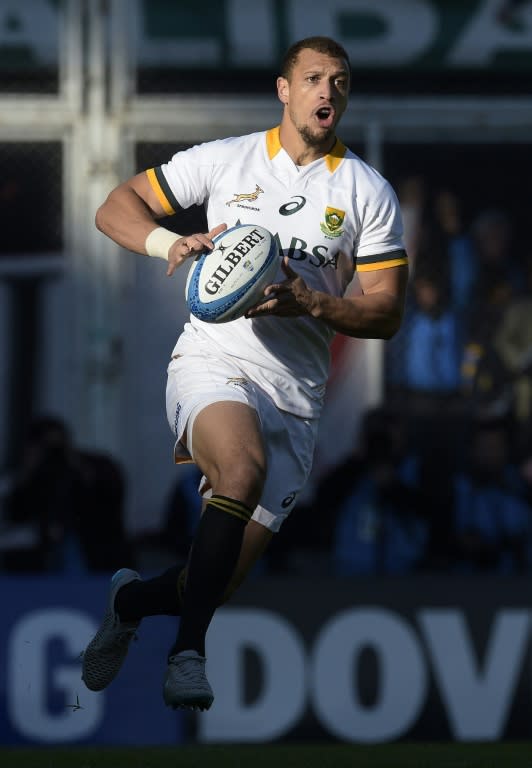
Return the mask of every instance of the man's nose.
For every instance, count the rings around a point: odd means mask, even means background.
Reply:
[[[322,81],[322,89],[321,87],[320,97],[329,101],[333,101],[335,97],[336,91],[335,84],[327,80]]]

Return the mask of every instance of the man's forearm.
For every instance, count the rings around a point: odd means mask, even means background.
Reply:
[[[313,296],[312,306],[309,312],[312,316],[323,321],[334,330],[349,336],[361,338],[376,338],[389,339],[397,332],[401,324],[403,312],[403,301],[394,295],[381,292],[346,298],[338,298],[322,292],[312,292]]]

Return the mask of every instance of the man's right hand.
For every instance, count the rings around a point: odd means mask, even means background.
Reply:
[[[226,223],[219,225],[207,233],[202,233],[192,234],[181,238],[172,245],[168,253],[168,262],[167,276],[171,276],[180,265],[186,260],[192,257],[193,258],[207,250],[213,250],[214,246],[213,239],[228,228]]]

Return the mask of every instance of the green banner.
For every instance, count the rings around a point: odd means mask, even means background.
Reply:
[[[365,70],[446,71],[463,70],[522,72],[532,70],[532,2],[528,0],[328,0],[322,3],[311,0],[204,0],[199,5],[185,0],[131,0],[123,4],[136,63],[139,68],[162,67],[186,70],[275,70],[281,53],[294,40],[316,34],[331,35],[345,46],[354,67]],[[59,60],[59,14],[63,12],[64,3],[52,0],[0,0],[0,68],[54,66]],[[108,2],[106,18],[117,8]]]
[[[310,0],[252,0],[203,0],[200,12],[188,2],[171,2],[167,0],[144,0],[138,35],[139,65],[173,66],[181,68],[275,68],[281,52],[296,39],[317,34],[329,35],[345,45],[354,66],[363,69],[390,69],[427,70],[464,69],[520,71],[532,69],[532,3],[524,0],[330,0],[320,3]]]

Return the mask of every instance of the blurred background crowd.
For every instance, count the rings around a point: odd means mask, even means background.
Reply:
[[[319,573],[342,576],[409,573],[423,571],[523,573],[532,570],[532,252],[517,230],[510,212],[488,207],[466,222],[459,193],[449,187],[431,187],[421,175],[402,178],[396,185],[404,216],[406,242],[411,262],[407,306],[402,330],[385,345],[385,397],[381,404],[365,409],[350,453],[319,474],[274,541],[260,572],[302,575]],[[2,569],[7,572],[34,571],[71,572],[108,571],[125,565],[150,568],[185,559],[200,510],[197,468],[180,469],[158,515],[159,525],[134,532],[128,530],[125,513],[125,474],[117,456],[77,448],[67,425],[60,417],[39,415],[30,423],[18,467],[4,484],[2,498]]]

